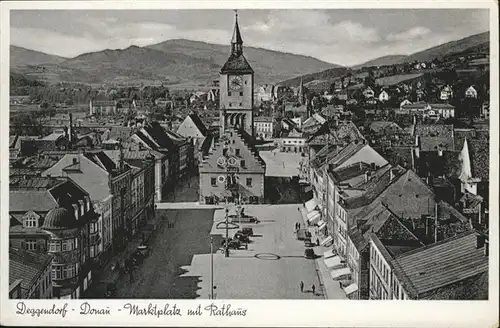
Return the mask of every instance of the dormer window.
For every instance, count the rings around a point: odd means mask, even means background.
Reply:
[[[26,214],[24,220],[24,227],[29,228],[34,228],[38,227],[39,215],[32,211],[31,211],[27,213]]]
[[[77,204],[72,204],[72,206],[74,210],[75,219],[78,220],[79,216],[79,208]]]

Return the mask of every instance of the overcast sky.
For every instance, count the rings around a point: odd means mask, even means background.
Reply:
[[[413,53],[446,42],[489,30],[489,15],[486,9],[410,9],[295,10],[282,10],[239,10],[239,19],[244,45],[312,56],[328,62],[344,65],[355,65],[380,56]],[[123,48],[133,45],[143,46],[171,39],[183,38],[221,44],[229,44],[234,22],[234,12],[230,10],[93,10],[45,10],[21,11],[11,11],[11,44],[66,57],[71,57],[87,52]]]

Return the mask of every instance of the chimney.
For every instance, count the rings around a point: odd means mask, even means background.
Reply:
[[[420,155],[420,148],[418,145],[417,148],[416,146],[414,150],[415,152],[415,158],[418,159],[419,159]]]
[[[368,182],[369,178],[369,171],[366,171],[364,177],[365,175],[365,180],[364,178],[365,183]]]
[[[479,249],[485,246],[485,236],[481,234],[477,234],[479,235],[476,235],[476,249]],[[486,249],[485,252],[486,254]]]
[[[419,146],[420,144],[420,138],[417,134],[417,136],[415,136],[415,146]]]
[[[485,240],[484,245],[484,256],[487,257],[489,256],[489,241],[487,240]]]
[[[439,145],[438,147],[438,156],[442,157],[443,155],[443,150]]]

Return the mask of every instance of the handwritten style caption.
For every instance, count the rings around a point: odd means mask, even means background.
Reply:
[[[127,315],[131,317],[153,317],[160,318],[166,316],[211,316],[228,317],[247,316],[247,309],[234,307],[229,303],[217,304],[213,303],[206,305],[199,304],[193,307],[181,307],[174,303],[150,303],[146,306],[132,303],[126,303],[121,307],[114,308],[109,306],[99,307],[92,305],[92,302],[87,301],[80,303],[76,307],[74,302],[55,305],[57,304],[38,306],[30,306],[27,302],[19,301],[16,305],[16,314],[22,316],[28,316],[35,317],[48,316],[64,318],[75,315],[82,316],[98,316]]]

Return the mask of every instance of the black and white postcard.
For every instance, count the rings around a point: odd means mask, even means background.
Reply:
[[[1,157],[2,219],[1,238],[2,324],[11,325],[276,326],[414,326],[491,327],[498,324],[498,13],[494,1],[472,2],[277,2],[35,2],[1,2],[2,31],[1,36]]]

